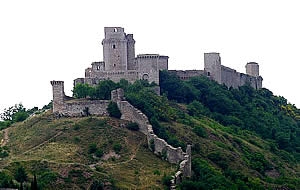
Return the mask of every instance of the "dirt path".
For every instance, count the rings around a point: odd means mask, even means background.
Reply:
[[[42,146],[50,141],[63,133],[61,130],[60,132],[59,132],[55,135],[49,139],[31,148],[23,153],[21,154],[25,154],[34,150]]]
[[[9,128],[7,128],[3,130],[3,137],[1,141],[0,146],[1,147],[5,146],[9,141],[9,135],[8,137]]]

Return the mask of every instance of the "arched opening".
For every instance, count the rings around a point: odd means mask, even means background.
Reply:
[[[147,74],[143,74],[142,79],[143,80],[148,80],[149,79],[149,75]]]
[[[114,32],[117,32],[117,28],[114,28]]]

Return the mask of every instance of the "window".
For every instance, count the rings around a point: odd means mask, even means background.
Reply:
[[[114,32],[117,32],[117,28],[114,28]]]
[[[207,76],[210,76],[210,72],[207,72]]]
[[[100,70],[100,66],[97,66],[97,70]]]
[[[117,64],[113,64],[113,67],[117,66],[115,65]]]
[[[116,45],[114,43],[112,47],[114,50],[116,47]]]

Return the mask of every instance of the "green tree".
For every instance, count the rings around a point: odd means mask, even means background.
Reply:
[[[120,118],[121,118],[121,114],[122,115],[118,107],[117,103],[111,101],[108,106],[107,109],[108,112],[111,117]]]
[[[38,187],[36,175],[35,173],[34,176],[32,183],[31,181],[31,190],[38,190]]]
[[[18,181],[20,184],[20,189],[22,190],[23,188],[23,182],[24,184],[25,180],[26,182],[28,177],[26,172],[24,168],[25,167],[19,166],[21,167],[18,167],[15,173],[15,177],[16,181]]]

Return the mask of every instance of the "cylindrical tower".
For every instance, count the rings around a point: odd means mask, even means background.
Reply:
[[[246,74],[250,75],[251,76],[258,77],[259,75],[259,67],[258,63],[254,62],[250,62],[246,64]]]

